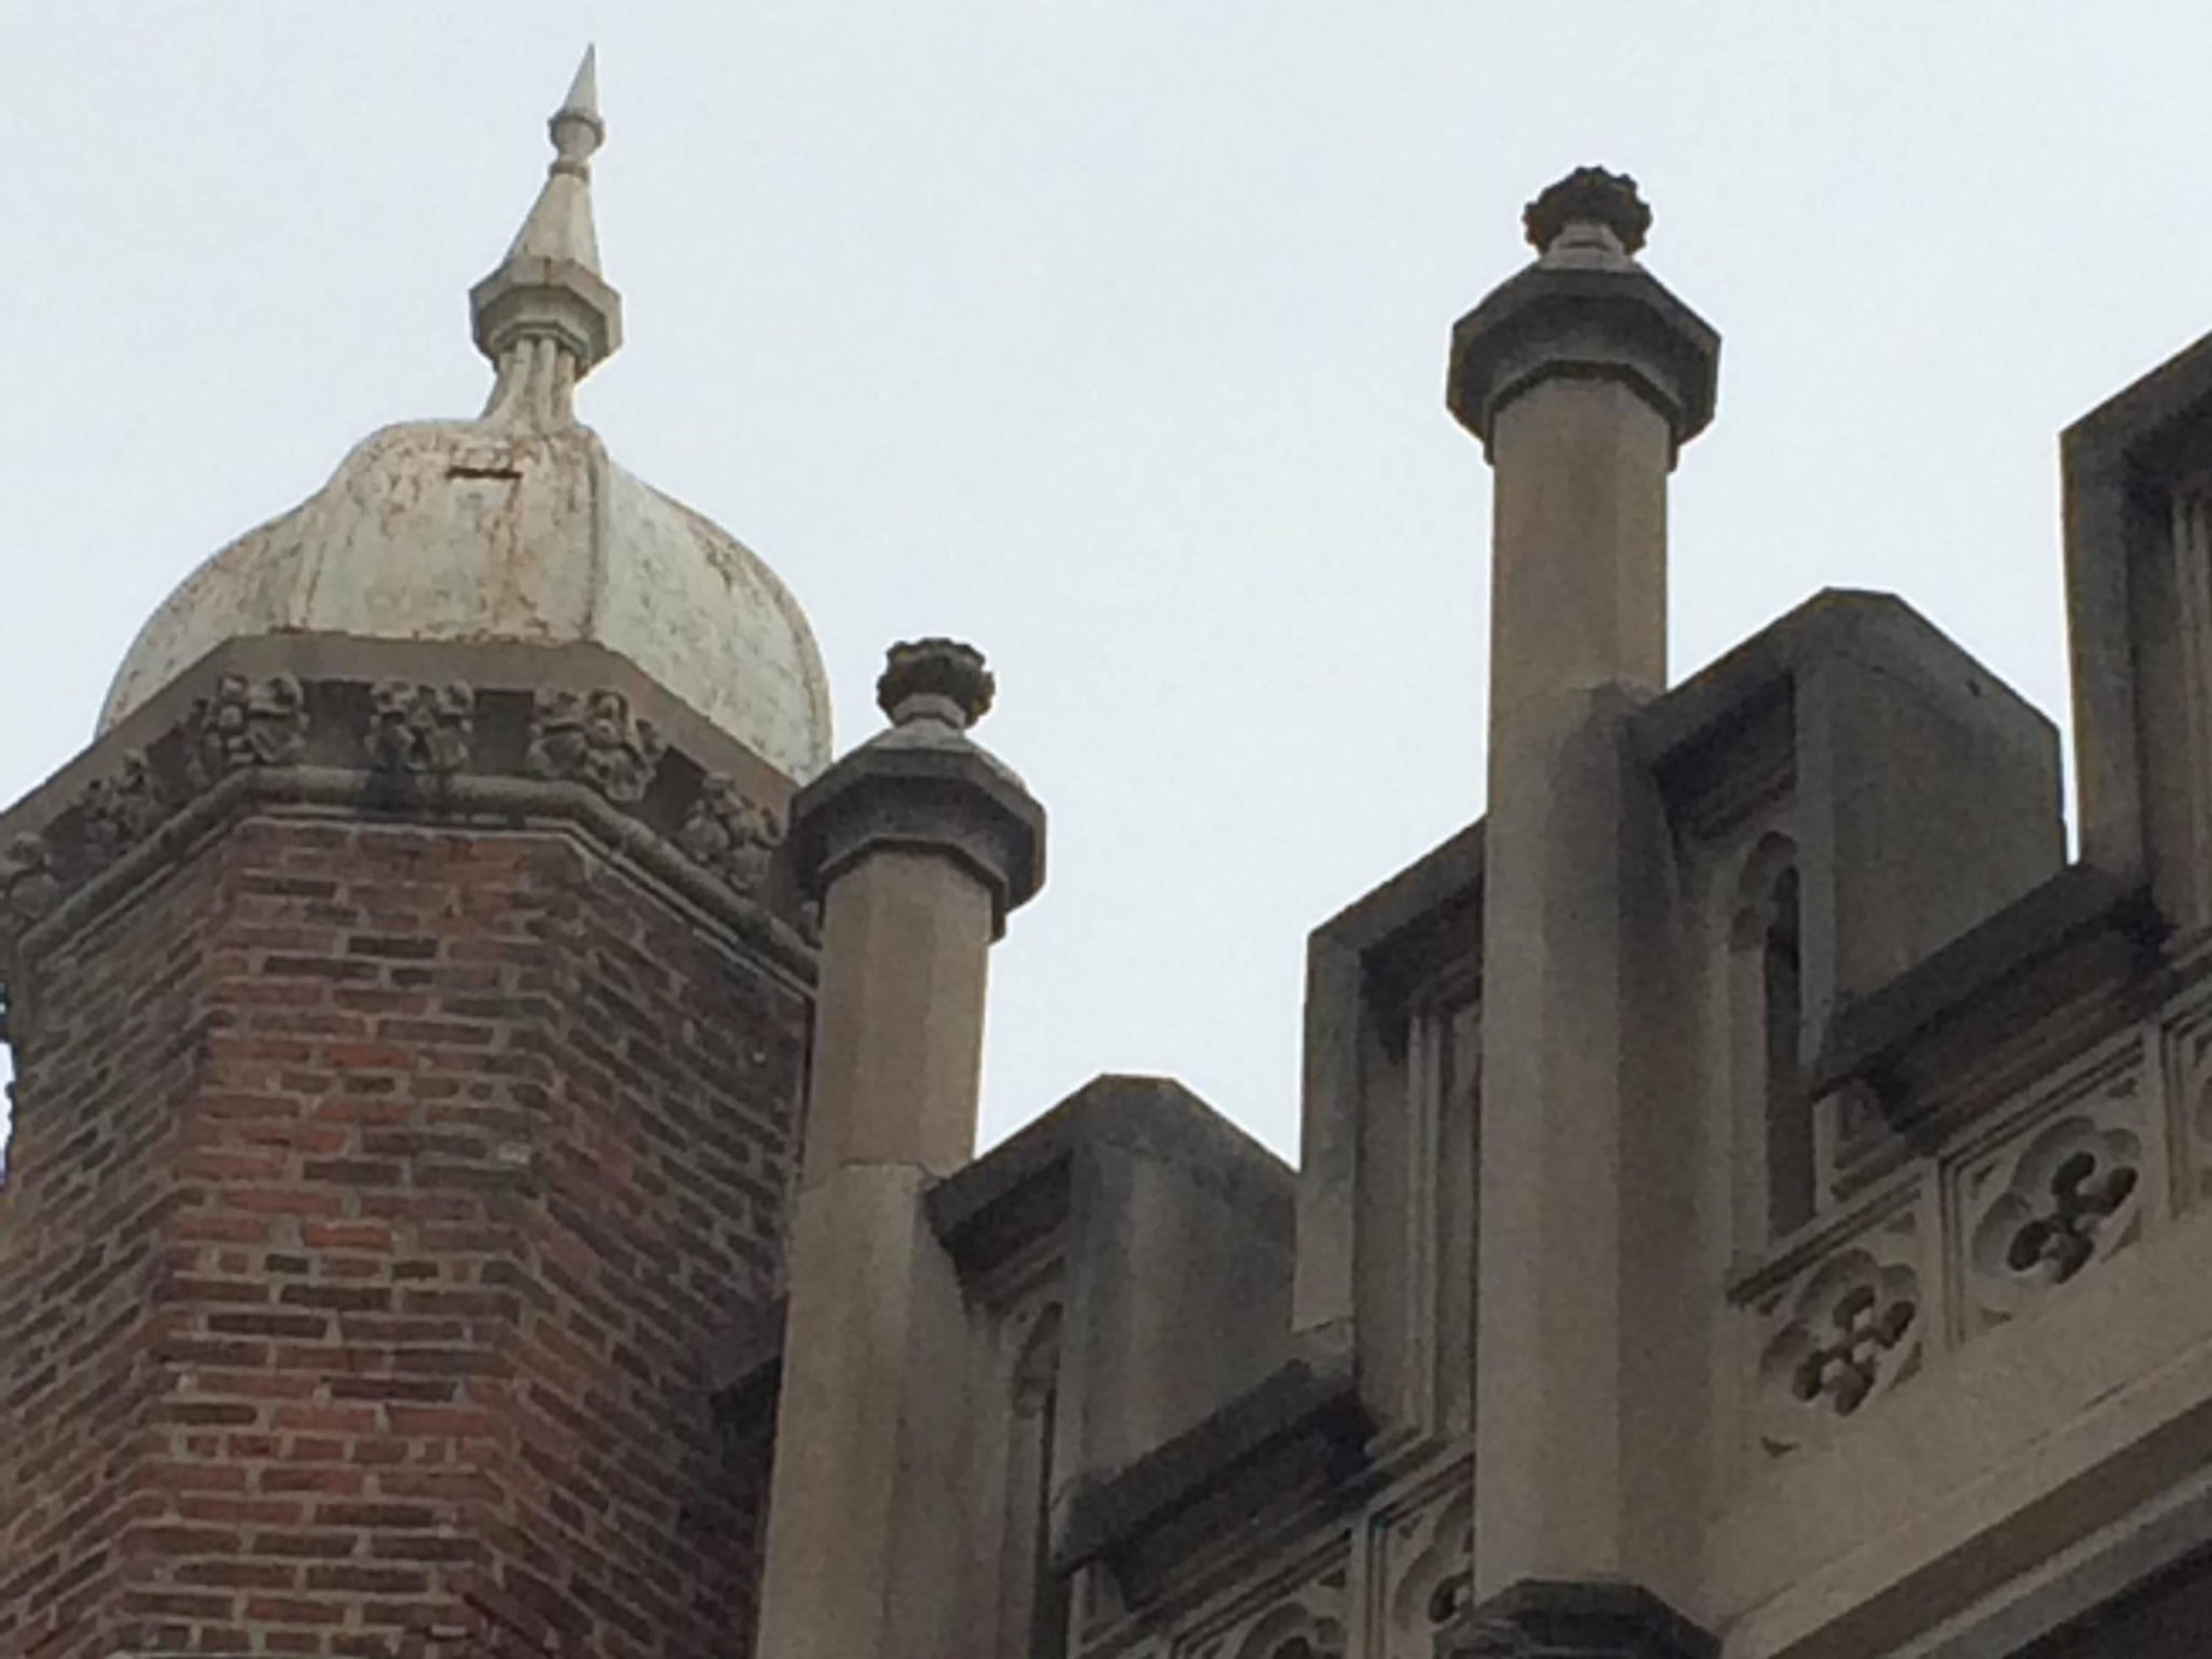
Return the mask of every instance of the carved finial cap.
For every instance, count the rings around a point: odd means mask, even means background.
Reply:
[[[929,637],[893,645],[878,684],[878,702],[894,723],[852,750],[799,792],[789,808],[793,867],[804,892],[824,899],[842,873],[879,849],[939,854],[967,867],[991,892],[996,925],[1036,891],[1044,877],[1045,814],[1018,775],[973,739],[965,729],[990,708],[995,686],[981,653],[965,642]]]
[[[1632,178],[1585,167],[1552,185],[1527,206],[1523,222],[1540,255],[1495,289],[1455,325],[1446,387],[1446,407],[1490,452],[1493,425],[1500,411],[1528,389],[1558,377],[1614,380],[1630,386],[1668,422],[1678,447],[1709,425],[1715,405],[1719,336],[1632,257],[1644,244],[1651,216]]]
[[[982,717],[992,706],[996,684],[981,652],[963,641],[933,637],[894,644],[887,653],[887,665],[877,684],[878,703],[896,726],[907,726],[919,720],[935,720],[963,731]]]
[[[1523,223],[1528,240],[1543,254],[1569,226],[1579,223],[1596,225],[1612,232],[1624,252],[1633,256],[1644,244],[1653,216],[1650,207],[1640,198],[1634,178],[1595,166],[1578,167],[1543,191],[1524,208]]]

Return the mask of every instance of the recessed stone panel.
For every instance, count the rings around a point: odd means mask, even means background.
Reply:
[[[1833,1436],[1908,1381],[1923,1366],[1931,1340],[1930,1275],[1925,1267],[1934,1208],[1928,1184],[1923,1181],[1893,1190],[1860,1211],[1833,1232],[1807,1241],[1747,1302],[1749,1431],[1759,1459],[1778,1458]]]
[[[2158,1070],[2148,1063],[2145,1036],[2132,1031],[2100,1048],[2050,1085],[2035,1089],[1949,1166],[1948,1181],[1959,1334],[1965,1339],[2027,1315],[2045,1299],[2093,1277],[2097,1265],[2138,1240],[2156,1218],[2166,1164]]]

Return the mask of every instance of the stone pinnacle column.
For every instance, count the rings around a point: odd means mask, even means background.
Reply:
[[[824,904],[822,968],[802,1172],[789,1253],[789,1295],[759,1638],[754,1651],[779,1659],[954,1659],[953,1589],[959,1581],[958,1458],[964,1399],[964,1316],[957,1277],[923,1213],[927,1189],[973,1157],[988,953],[1010,912],[1042,883],[1045,817],[1017,777],[966,735],[990,704],[994,683],[977,652],[946,640],[895,646],[878,692],[894,724],[806,787],[792,806],[792,840],[801,878]]]
[[[1666,1306],[1705,1287],[1664,1281],[1670,1253],[1654,1212],[1669,1184],[1652,1131],[1684,1104],[1668,1095],[1664,1005],[1670,868],[1661,804],[1629,741],[1632,716],[1665,683],[1666,483],[1679,447],[1711,420],[1718,337],[1635,261],[1651,216],[1629,179],[1586,167],[1546,190],[1524,216],[1538,256],[1455,327],[1448,396],[1451,412],[1482,441],[1495,473],[1482,1031],[1474,1600],[1489,1621],[1480,1652],[1674,1652],[1668,1645],[1542,1645],[1534,1627],[1591,1628],[1565,1605],[1597,1583],[1651,1577],[1656,1511],[1670,1500],[1665,1414]],[[1524,1631],[1522,1647],[1495,1645],[1508,1628]]]

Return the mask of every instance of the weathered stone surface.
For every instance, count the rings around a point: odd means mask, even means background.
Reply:
[[[1515,348],[1536,366],[1522,387],[1480,421],[1495,469],[1489,799],[1484,843],[1475,1371],[1475,1590],[1481,1596],[1527,1577],[1650,1576],[1672,1584],[1690,1565],[1658,1497],[1695,1488],[1696,1467],[1680,1435],[1630,1427],[1692,1420],[1699,1323],[1692,1317],[1655,1331],[1636,1316],[1690,1261],[1686,1219],[1667,1195],[1684,1176],[1684,1137],[1662,1127],[1681,1107],[1684,1051],[1670,1000],[1669,835],[1658,792],[1633,744],[1634,715],[1665,681],[1666,481],[1677,441],[1695,429],[1640,385],[1580,371],[1585,329],[1612,329],[1617,301],[1571,285],[1516,323]],[[1577,283],[1641,283],[1639,271],[1572,272]]]
[[[793,836],[804,881],[823,896],[823,964],[815,1062],[793,1242],[761,1638],[763,1650],[793,1659],[948,1659],[960,1650],[963,1539],[945,1512],[963,1500],[968,1315],[957,1264],[930,1224],[927,1188],[973,1158],[988,953],[1008,910],[1031,895],[1042,876],[1042,811],[1009,771],[972,743],[964,729],[988,705],[990,685],[979,653],[948,641],[895,647],[882,696],[896,723],[803,790],[793,805]]]

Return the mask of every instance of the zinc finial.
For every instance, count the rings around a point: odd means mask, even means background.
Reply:
[[[562,104],[549,119],[548,130],[556,154],[549,171],[554,174],[568,173],[588,180],[590,158],[605,141],[605,129],[599,107],[596,79],[596,44],[586,47]]]
[[[555,155],[538,196],[497,270],[477,284],[471,293],[473,337],[498,374],[484,417],[547,430],[571,423],[573,385],[620,346],[621,298],[601,276],[590,189],[592,161],[606,136],[598,104],[595,46],[586,48],[562,104],[547,122]]]

